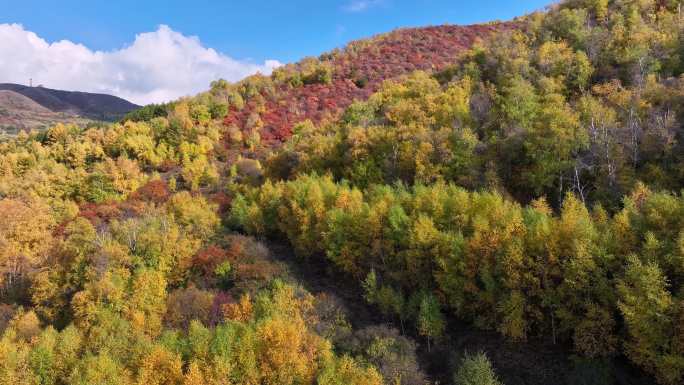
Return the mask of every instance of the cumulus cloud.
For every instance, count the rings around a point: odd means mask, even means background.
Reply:
[[[139,104],[158,103],[197,93],[207,89],[211,81],[221,78],[234,81],[258,72],[267,74],[282,64],[275,60],[268,60],[261,64],[234,59],[203,45],[197,37],[184,35],[163,24],[156,31],[138,34],[133,43],[119,50],[107,51],[94,51],[83,45],[66,40],[50,43],[18,24],[0,24],[0,82],[27,83],[29,78],[34,78],[34,85],[39,83],[51,88],[113,94]]]
[[[350,12],[362,12],[368,9],[381,4],[384,0],[353,0],[343,7],[345,11]]]

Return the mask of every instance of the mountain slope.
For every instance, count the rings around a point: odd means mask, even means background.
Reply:
[[[343,49],[322,55],[318,59],[309,58],[276,70],[271,77],[274,83],[270,88],[259,83],[258,79],[248,79],[242,84],[243,88],[258,87],[259,97],[248,96],[243,108],[233,107],[225,121],[226,126],[235,126],[243,130],[249,130],[259,125],[261,141],[278,143],[288,138],[294,125],[308,119],[315,123],[337,116],[355,100],[364,100],[377,90],[381,82],[418,70],[434,71],[442,69],[454,61],[457,56],[479,39],[487,37],[493,32],[512,29],[516,26],[515,22],[462,26],[451,25],[402,29],[368,39],[352,42]],[[317,79],[308,74],[318,71],[323,74],[329,70],[329,78]]]
[[[0,90],[0,127],[13,134],[18,130],[45,127],[57,123],[86,123],[88,120],[71,113],[63,112],[54,112],[23,95],[12,91],[4,90]]]
[[[0,84],[0,90],[5,90],[14,92],[22,95],[53,112],[66,113],[94,120],[113,121],[118,119],[127,113],[140,107],[123,99],[115,96],[103,94],[57,90],[41,87],[29,87],[22,85],[8,83]]]
[[[422,31],[382,50],[390,34],[275,71],[272,76],[254,76],[236,84],[216,82],[209,93],[136,111],[135,119],[85,130],[55,128],[0,143],[0,310],[1,351],[11,358],[0,373],[0,383],[28,382],[134,384],[161,377],[172,383],[298,383],[304,385],[414,385],[462,383],[551,384],[682,385],[684,381],[684,193],[684,26],[678,2],[570,0],[530,18],[517,30],[496,34],[435,75],[421,70],[395,80],[414,65],[408,58],[433,52],[436,58],[456,44],[439,45]],[[390,80],[365,102],[355,103],[339,121],[300,128],[284,146],[269,147],[258,138],[304,118],[326,120],[352,95],[378,86],[385,67]],[[340,80],[355,84],[349,94],[329,95]],[[246,120],[225,120],[229,106]],[[267,121],[279,109],[292,120]],[[220,135],[226,135],[232,148],[221,148]],[[479,381],[472,372],[487,374],[488,382]]]

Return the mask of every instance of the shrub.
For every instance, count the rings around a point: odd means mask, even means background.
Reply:
[[[454,385],[503,385],[498,379],[492,367],[491,363],[485,353],[481,352],[472,356],[467,354],[462,361],[460,366],[454,376]]]
[[[350,341],[340,344],[355,356],[361,356],[379,370],[387,384],[420,385],[425,383],[424,375],[421,371],[417,361],[416,346],[414,342],[400,335],[397,329],[380,326],[372,326],[356,332]]]
[[[167,311],[165,317],[167,325],[174,328],[187,329],[191,321],[198,320],[206,325],[210,322],[211,308],[215,297],[211,293],[192,286],[190,287],[176,290],[170,293],[167,300]]]

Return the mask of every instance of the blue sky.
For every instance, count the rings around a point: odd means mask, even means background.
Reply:
[[[468,24],[508,19],[544,8],[551,0],[481,0],[477,1],[447,0],[302,0],[298,1],[120,0],[101,1],[97,0],[0,0],[0,82],[28,83],[29,78],[47,87],[116,94],[138,103],[160,102],[199,92],[207,88],[210,81],[219,77],[234,81],[256,72],[268,73],[276,66],[343,46],[346,42],[403,27],[447,24]]]
[[[348,41],[406,26],[450,24],[468,24],[499,19],[507,19],[544,7],[550,0],[481,0],[477,1],[447,0],[379,0],[355,1],[351,0],[251,1],[165,0],[125,0],[103,1],[64,0],[56,1],[16,0],[0,0],[0,4],[6,2],[0,13],[0,23],[18,23],[49,41],[65,39],[84,44],[92,49],[107,50],[119,48],[131,42],[137,33],[155,30],[160,23],[186,35],[197,35],[205,45],[237,58],[250,58],[256,61],[275,59],[285,62],[295,61],[304,56],[315,55],[341,45]]]

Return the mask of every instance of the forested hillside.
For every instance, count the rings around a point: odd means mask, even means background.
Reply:
[[[23,384],[479,384],[682,384],[684,371],[684,153],[681,121],[684,117],[684,24],[679,0],[569,0],[508,24],[402,30],[276,70],[270,77],[258,75],[233,84],[217,80],[206,93],[164,105],[143,107],[117,124],[88,127],[57,125],[44,132],[24,133],[0,143],[0,383]]]
[[[269,82],[242,83],[254,89],[246,89],[247,99],[244,107],[234,106],[226,121],[226,125],[235,125],[244,130],[258,130],[263,140],[271,142],[285,140],[291,135],[294,124],[307,120],[319,123],[327,119],[334,119],[356,99],[366,100],[379,87],[383,80],[390,79],[418,70],[432,70],[444,68],[477,39],[489,36],[494,31],[500,31],[512,28],[510,24],[499,23],[488,25],[427,27],[429,28],[399,30],[367,40],[353,42],[343,49],[324,54],[317,58],[308,58],[296,64],[276,69]],[[226,84],[216,83],[213,91],[219,89]],[[250,98],[250,93],[260,94],[255,98]]]

